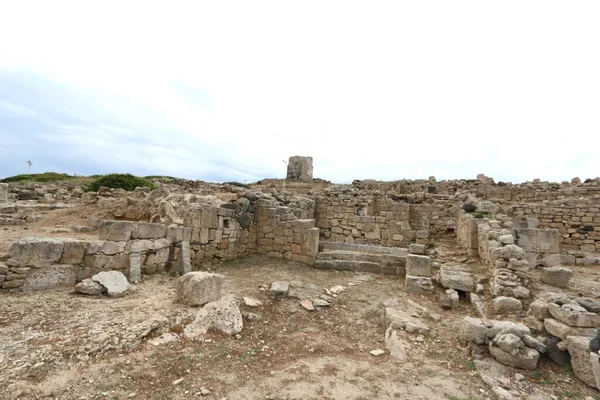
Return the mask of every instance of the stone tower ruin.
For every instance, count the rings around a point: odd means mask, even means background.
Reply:
[[[296,179],[302,181],[312,181],[313,177],[313,157],[295,156],[291,156],[287,165],[287,179]]]

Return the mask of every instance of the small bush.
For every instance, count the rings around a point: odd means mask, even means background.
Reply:
[[[155,190],[155,185],[150,181],[146,179],[134,176],[130,174],[109,174],[98,178],[93,182],[87,186],[86,191],[98,191],[101,186],[118,189],[119,188],[128,191],[133,191],[137,187],[148,187]]]
[[[249,185],[238,182],[225,182],[222,184],[228,184],[230,185],[244,188],[248,189],[252,188]]]
[[[17,175],[5,178],[0,181],[1,183],[20,182],[28,181],[37,182],[51,182],[62,181],[75,178],[67,174],[63,174],[54,172],[46,172],[41,174],[25,174]]]

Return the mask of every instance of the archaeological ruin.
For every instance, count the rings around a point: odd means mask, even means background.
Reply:
[[[543,358],[561,365],[569,365],[577,379],[600,397],[600,352],[589,345],[600,329],[600,178],[557,183],[535,180],[519,184],[499,182],[482,174],[475,179],[444,181],[430,179],[383,182],[364,180],[342,185],[313,180],[312,158],[298,156],[289,158],[285,190],[282,180],[264,180],[248,187],[171,179],[155,180],[158,189],[138,188],[134,192],[105,188],[90,193],[71,183],[0,183],[0,281],[4,302],[14,296],[59,288],[118,297],[155,274],[185,278],[177,289],[182,304],[205,305],[202,312],[181,334],[196,338],[215,326],[233,336],[242,330],[240,322],[216,322],[214,309],[225,309],[232,320],[241,321],[238,304],[254,300],[220,296],[223,276],[206,272],[211,263],[234,261],[257,255],[305,265],[333,274],[337,271],[372,274],[398,280],[408,297],[433,299],[438,306],[435,314],[461,312],[456,335],[473,360],[489,360],[519,371],[535,371]],[[385,353],[403,360],[405,335],[428,335],[430,322],[419,313],[387,302],[382,308],[387,325],[380,331]],[[38,224],[54,212],[74,212],[88,211],[87,223],[30,236],[25,228]],[[506,399],[529,398],[496,381],[489,383],[480,371],[493,397]],[[338,293],[330,291],[301,304],[307,311],[333,304]],[[291,287],[275,285],[264,290],[275,298],[286,298]],[[460,256],[447,256],[448,247]],[[99,274],[117,271],[119,277]]]

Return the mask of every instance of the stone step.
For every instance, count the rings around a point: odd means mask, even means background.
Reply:
[[[321,241],[319,244],[319,250],[320,252],[332,250],[337,250],[359,252],[363,253],[380,254],[387,254],[399,256],[406,256],[409,251],[405,248],[389,247],[370,245],[339,242],[325,242]]]
[[[331,250],[318,253],[314,268],[323,269],[332,269],[391,274],[405,274],[406,257],[397,255],[387,254],[382,254],[364,253],[356,251],[336,250]]]

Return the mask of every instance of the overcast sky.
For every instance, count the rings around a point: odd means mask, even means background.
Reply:
[[[167,175],[211,181],[250,181],[285,176],[285,160],[294,154],[314,157],[314,177],[340,182],[371,178],[380,180],[473,178],[481,172],[499,181],[568,180],[573,177],[592,178],[600,175],[600,1],[340,1],[186,1],[0,1],[0,177],[28,172],[26,160],[32,160],[32,172],[54,171],[80,175],[128,172],[138,175]]]

